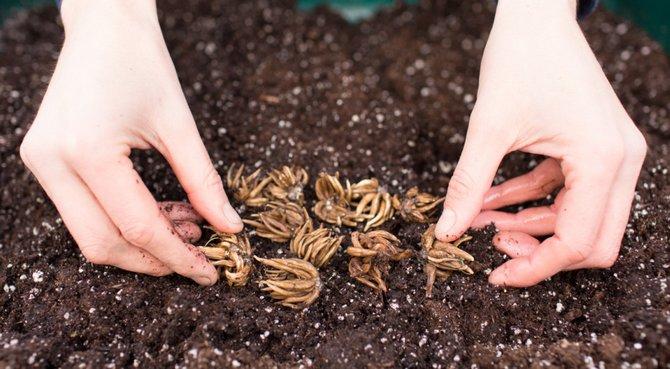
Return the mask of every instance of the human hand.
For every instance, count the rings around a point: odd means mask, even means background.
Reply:
[[[182,231],[185,227],[196,233],[190,224],[174,226],[163,213],[135,170],[128,156],[133,148],[143,149],[156,148],[169,162],[194,208],[217,230],[237,233],[244,225],[229,203],[218,175],[202,142],[182,91],[158,24],[155,2],[150,0],[89,1],[85,0],[65,0],[61,8],[66,37],[56,68],[39,111],[21,146],[21,157],[51,198],[85,257],[93,263],[113,265],[131,271],[153,275],[163,275],[175,272],[204,285],[214,284],[218,277],[216,270],[195,247],[182,241],[179,235],[193,239]]]
[[[472,113],[464,148],[449,185],[443,213],[437,225],[436,237],[448,241],[456,239],[471,226],[482,227],[494,222],[500,231],[494,238],[494,245],[512,258],[490,274],[489,280],[492,284],[521,287],[533,285],[563,270],[610,267],[616,260],[627,222],[637,180],[646,152],[646,142],[627,114],[607,80],[575,20],[576,0],[499,0],[495,21],[482,60],[477,101]],[[517,150],[550,157],[528,173],[491,188],[491,184],[504,154]],[[552,206],[530,208],[515,214],[493,211],[497,208],[543,198],[562,186]],[[533,236],[554,235],[541,242]]]

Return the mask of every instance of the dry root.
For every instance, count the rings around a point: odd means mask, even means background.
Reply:
[[[368,229],[378,227],[394,216],[394,210],[392,196],[387,192],[385,188],[379,185],[378,180],[376,178],[363,180],[351,186],[348,192],[351,194],[351,201],[355,208],[355,218],[360,221],[366,221],[363,231],[367,231]]]
[[[426,260],[425,270],[427,275],[426,292],[426,298],[432,297],[433,286],[436,279],[444,280],[450,276],[453,271],[458,271],[470,275],[474,273],[472,269],[464,263],[474,261],[474,258],[468,253],[458,247],[462,243],[473,238],[465,235],[453,243],[443,242],[436,239],[434,234],[435,224],[433,224],[423,233],[421,242]]]
[[[251,207],[258,207],[266,204],[271,201],[279,201],[292,202],[300,204],[304,202],[303,188],[309,182],[309,176],[305,169],[298,167],[292,167],[284,166],[280,169],[270,171],[267,176],[263,177],[261,169],[258,169],[248,176],[244,176],[244,165],[238,165],[232,164],[227,173],[226,180],[227,187],[232,190],[236,199]]]
[[[313,210],[319,218],[326,222],[339,225],[355,226],[361,222],[365,222],[364,231],[379,226],[392,217],[394,213],[393,199],[389,193],[378,183],[377,179],[366,179],[352,185],[347,181],[344,187],[340,181],[338,173],[334,176],[322,172],[316,182],[316,193],[319,200]]]
[[[279,243],[288,241],[293,235],[296,230],[310,219],[306,209],[300,205],[290,202],[284,202],[274,201],[267,204],[268,210],[251,215],[251,219],[245,219],[244,223],[254,227],[258,236],[266,238]]]
[[[198,248],[211,260],[213,265],[223,267],[224,274],[230,286],[244,286],[247,282],[250,276],[252,269],[251,257],[252,253],[250,244],[247,237],[233,234],[221,233],[216,233],[207,243],[206,245]]]
[[[366,233],[353,232],[351,236],[352,246],[348,247],[346,251],[351,257],[349,264],[349,271],[350,275],[360,282],[378,291],[387,292],[387,287],[385,281],[389,268],[389,260],[397,261],[409,258],[412,254],[410,250],[404,250],[399,248],[400,240],[390,233],[382,230],[379,230]]]
[[[318,268],[328,263],[339,248],[344,236],[337,237],[331,236],[331,231],[323,226],[313,231],[313,226],[311,220],[308,220],[295,234],[294,238],[290,241],[290,247],[291,251],[304,260],[308,261]]]
[[[321,287],[321,283],[317,269],[311,263],[297,258],[285,259],[267,259],[256,257],[258,261],[266,266],[266,279],[259,281],[262,290],[270,293],[271,297],[277,300],[282,305],[296,309],[301,309],[310,305],[316,300],[319,295]]]
[[[355,227],[360,220],[356,217],[354,212],[349,209],[349,201],[351,197],[345,190],[339,179],[339,173],[334,176],[324,173],[320,173],[315,185],[316,193],[318,200],[313,209],[318,218],[325,222],[333,224]]]
[[[403,219],[409,222],[425,223],[429,223],[438,205],[442,203],[445,197],[437,197],[428,193],[420,192],[417,187],[411,187],[406,193],[404,197],[401,200],[397,195],[393,196],[393,206],[400,214]]]
[[[268,175],[272,182],[266,187],[266,197],[277,200],[297,203],[302,205],[304,202],[304,196],[303,189],[310,179],[305,169],[298,167],[292,167],[284,166],[279,170],[272,170]]]
[[[246,205],[252,207],[258,207],[266,204],[271,200],[263,194],[264,190],[272,180],[271,177],[261,178],[261,169],[258,169],[248,176],[243,175],[245,167],[244,165],[238,165],[232,164],[227,173],[226,180],[227,188],[232,191],[235,198]]]

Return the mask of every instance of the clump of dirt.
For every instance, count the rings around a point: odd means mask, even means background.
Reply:
[[[253,282],[244,288],[230,288],[225,282],[206,289],[178,276],[157,279],[85,263],[53,206],[19,160],[18,147],[37,110],[59,52],[63,33],[54,7],[19,13],[6,21],[0,31],[0,281],[0,367],[184,367],[422,367],[574,367],[578,366],[665,367],[670,361],[670,300],[668,288],[670,209],[670,146],[670,62],[659,46],[632,25],[600,10],[583,22],[585,33],[620,98],[647,138],[650,149],[642,173],[619,261],[609,270],[585,270],[561,274],[529,289],[500,289],[487,284],[487,273],[506,259],[490,247],[491,230],[471,233],[474,238],[462,247],[475,257],[474,276],[456,275],[434,287],[432,300],[425,299],[423,265],[415,257],[392,264],[387,281],[389,292],[384,295],[356,283],[347,273],[347,258],[341,250],[321,272],[323,288],[316,304],[301,312],[275,305]],[[415,186],[442,195],[460,151],[476,92],[479,61],[494,14],[489,2],[428,1],[418,6],[399,5],[355,26],[323,8],[311,13],[297,12],[292,1],[256,0],[159,0],[160,17],[167,42],[204,141],[222,175],[233,161],[276,168],[288,163],[305,166],[313,179],[321,169],[354,179],[376,176],[391,192],[402,193]],[[186,198],[165,161],[155,153],[134,153],[136,167],[158,200]],[[418,251],[425,225],[408,224],[396,218],[383,226],[400,237],[403,247]],[[538,162],[534,156],[514,154],[503,163],[496,182],[523,173]],[[263,257],[286,256],[288,248],[253,237],[256,253]],[[307,189],[306,202],[312,205],[316,195]]]

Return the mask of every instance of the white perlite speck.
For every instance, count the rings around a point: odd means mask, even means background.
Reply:
[[[38,283],[43,281],[43,272],[38,270],[32,273],[32,277],[34,282]]]
[[[557,313],[561,313],[565,309],[564,305],[560,302],[559,301],[556,305],[556,311]]]

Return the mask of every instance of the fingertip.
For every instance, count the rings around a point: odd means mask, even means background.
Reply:
[[[158,203],[159,208],[164,215],[169,219],[174,222],[181,221],[187,221],[195,223],[203,222],[202,216],[197,212],[191,204],[185,201],[163,201]]]
[[[438,239],[443,241],[448,242],[452,241],[458,238],[462,232],[459,233],[456,229],[456,223],[457,217],[455,212],[449,207],[445,207],[436,225],[435,231],[435,235]]]
[[[204,270],[200,276],[194,279],[199,285],[206,286],[211,286],[215,284],[218,280],[219,275],[215,267],[211,263],[207,262],[202,266]]]
[[[175,230],[182,240],[186,242],[192,243],[198,241],[202,235],[202,231],[198,225],[192,222],[186,221],[176,221],[172,223],[174,224]]]
[[[226,221],[225,230],[232,233],[235,233],[239,232],[243,229],[244,225],[241,218],[237,212],[230,203],[226,202],[223,208],[223,214]]]
[[[507,275],[505,270],[507,262],[501,266],[497,268],[492,272],[490,274],[488,278],[489,283],[493,285],[500,286],[506,286]]]
[[[214,229],[221,232],[232,233],[239,233],[244,227],[244,225],[241,218],[237,212],[228,201],[227,199],[224,199],[223,204],[219,207],[213,207],[207,208],[207,210],[202,212],[205,218]]]

